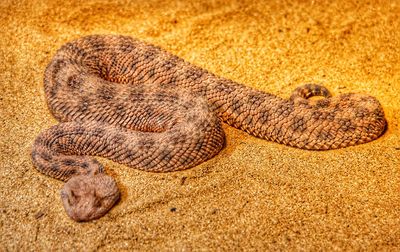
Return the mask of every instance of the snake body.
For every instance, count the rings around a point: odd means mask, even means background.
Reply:
[[[313,150],[329,150],[369,142],[379,137],[385,129],[386,123],[382,107],[374,97],[358,94],[343,94],[333,98],[327,89],[320,85],[308,84],[297,88],[289,99],[283,99],[215,75],[157,47],[126,36],[106,35],[94,35],[77,39],[62,46],[46,68],[44,79],[45,91],[49,108],[60,123],[41,133],[35,141],[32,150],[32,159],[35,167],[41,172],[52,177],[66,181],[61,193],[64,206],[69,216],[76,221],[86,221],[102,217],[119,199],[119,191],[113,178],[105,174],[103,166],[90,156],[101,156],[125,165],[146,171],[163,172],[186,169],[197,165],[213,157],[224,147],[224,133],[221,126],[221,121],[257,137],[294,147]],[[320,100],[307,99],[313,96],[324,96]]]

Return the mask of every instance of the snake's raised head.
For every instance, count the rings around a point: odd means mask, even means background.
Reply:
[[[65,210],[72,219],[76,221],[88,221],[102,217],[105,214],[110,210],[119,199],[120,195],[118,188],[114,179],[111,177],[104,174],[98,174],[96,175],[81,175],[75,176],[68,180],[61,191],[61,196]]]

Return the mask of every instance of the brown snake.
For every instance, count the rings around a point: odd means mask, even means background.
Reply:
[[[244,86],[231,80],[219,77],[189,63],[159,48],[125,36],[105,35],[95,35],[77,39],[61,47],[45,70],[44,84],[49,108],[60,123],[41,133],[35,141],[32,150],[32,159],[35,167],[41,172],[52,177],[66,181],[61,193],[64,206],[69,216],[76,221],[87,221],[101,217],[116,203],[120,195],[114,179],[104,173],[103,166],[90,156],[101,156],[125,165],[146,171],[159,172],[182,170],[195,166],[211,158],[220,151],[224,144],[224,133],[221,126],[221,121],[257,137],[295,147],[313,150],[329,150],[368,142],[380,137],[386,126],[383,109],[374,97],[357,94],[344,94],[334,97],[323,86],[308,84],[297,88],[288,100]],[[313,96],[324,96],[320,100],[307,99]]]

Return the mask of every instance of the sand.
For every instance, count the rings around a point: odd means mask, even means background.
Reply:
[[[118,1],[4,1],[0,1],[0,105],[0,180],[0,250],[140,250],[329,250],[400,250],[400,101],[400,3],[396,1],[258,1]],[[304,83],[314,82],[323,84],[336,95],[348,92],[362,92],[376,97],[383,105],[389,125],[385,134],[377,140],[367,144],[337,150],[320,152],[300,150],[259,139],[225,125],[227,144],[224,150],[212,160],[186,171],[163,174],[146,173],[100,158],[121,189],[123,198],[104,218],[88,223],[77,223],[69,219],[62,206],[59,193],[63,183],[40,173],[32,166],[29,154],[32,143],[39,132],[57,123],[46,106],[42,80],[44,68],[59,47],[66,42],[84,35],[109,33],[129,35],[158,45],[181,57],[214,73],[262,90],[287,98],[295,87]]]

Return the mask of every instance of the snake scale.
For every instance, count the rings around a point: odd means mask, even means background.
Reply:
[[[234,81],[217,76],[204,69],[195,66],[160,48],[126,36],[108,35],[92,35],[77,39],[62,46],[57,52],[45,70],[44,83],[48,106],[55,117],[60,123],[42,132],[34,142],[31,154],[34,166],[42,173],[66,182],[61,191],[61,196],[66,213],[75,221],[89,221],[103,216],[118,201],[120,194],[114,179],[105,174],[103,166],[91,156],[101,156],[137,169],[155,172],[177,171],[195,166],[213,157],[223,148],[225,139],[221,124],[223,122],[257,137],[294,147],[312,150],[327,150],[365,143],[378,138],[384,131],[386,124],[383,110],[379,102],[372,96],[348,93],[333,97],[325,87],[314,84],[306,84],[295,89],[290,98],[285,99],[247,87]],[[313,96],[322,96],[322,99],[308,99]]]

